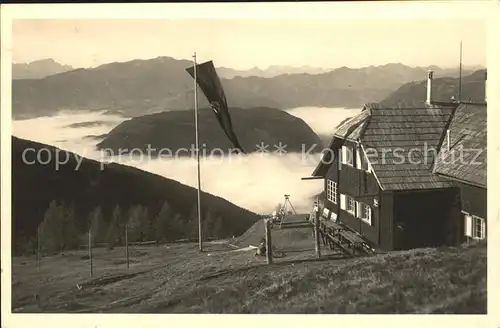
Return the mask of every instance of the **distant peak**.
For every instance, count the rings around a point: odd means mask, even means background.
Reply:
[[[180,61],[183,59],[179,59],[167,56],[159,56],[155,58],[153,58],[153,60],[168,61]]]
[[[51,58],[43,58],[45,59],[40,59],[34,60],[30,62],[20,62],[14,63],[12,64],[23,65],[40,64],[57,64],[62,65],[58,63],[53,59]]]
[[[43,59],[37,60],[30,62],[33,63],[37,62],[40,63],[58,63],[52,58],[47,58]]]

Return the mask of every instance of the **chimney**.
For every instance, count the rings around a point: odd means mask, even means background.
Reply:
[[[432,97],[432,87],[433,71],[431,70],[428,71],[427,86],[427,96],[426,103],[427,105],[431,105]]]
[[[484,100],[486,104],[487,101],[487,72],[486,70],[484,75],[485,81],[485,93]]]

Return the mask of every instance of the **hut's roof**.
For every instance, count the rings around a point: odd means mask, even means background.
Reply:
[[[369,106],[370,116],[361,139],[362,144],[368,159],[383,190],[406,190],[443,188],[451,186],[450,182],[432,173],[432,168],[444,129],[452,114],[454,107],[443,105],[433,105],[435,106],[401,107]]]
[[[330,145],[331,148],[340,146],[342,139],[360,142],[383,190],[406,190],[443,188],[451,186],[452,182],[432,173],[432,169],[434,162],[443,133],[456,105],[447,103],[440,103],[429,106],[422,104],[385,106],[378,104],[366,104],[361,113],[345,122],[338,128]],[[322,161],[315,170],[313,176],[325,175],[331,161]]]
[[[433,168],[434,173],[441,176],[446,177],[486,188],[487,176],[487,116],[485,104],[470,104],[462,104],[458,107],[449,127],[449,150],[447,137],[443,138],[438,157]]]
[[[335,130],[334,136],[352,141],[356,141],[360,138],[362,130],[364,126],[369,115],[369,111],[363,110],[359,114],[349,119],[345,120],[338,126],[336,132]]]

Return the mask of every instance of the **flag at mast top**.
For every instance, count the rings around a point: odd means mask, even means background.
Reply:
[[[235,149],[245,154],[245,152],[238,139],[234,131],[228,108],[226,97],[221,83],[212,60],[200,64],[196,64],[196,73],[193,66],[186,69],[186,70],[196,81],[198,85],[209,102],[219,123],[227,136],[232,143]]]

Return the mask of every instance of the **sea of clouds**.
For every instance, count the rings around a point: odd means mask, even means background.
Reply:
[[[322,180],[301,180],[302,177],[310,176],[320,159],[319,155],[307,157],[300,153],[276,154],[260,154],[256,153],[232,160],[207,157],[201,159],[201,186],[202,190],[226,199],[237,205],[259,213],[270,213],[278,203],[282,202],[285,194],[291,195],[291,201],[297,211],[308,211],[311,206],[311,198],[323,190]],[[85,137],[105,134],[128,118],[111,115],[106,115],[102,112],[83,112],[75,113],[63,112],[55,116],[13,121],[13,135],[22,138],[55,146],[61,149],[73,152],[83,157],[99,160],[113,161],[132,166],[172,179],[193,187],[197,186],[197,174],[196,158],[166,158],[156,159],[125,156],[110,158],[106,158],[94,146],[100,141]],[[287,112],[303,120],[320,136],[331,136],[337,126],[341,121],[358,113],[357,109],[302,107],[287,110]],[[86,126],[78,123],[93,123]],[[72,123],[80,125],[71,127]]]

